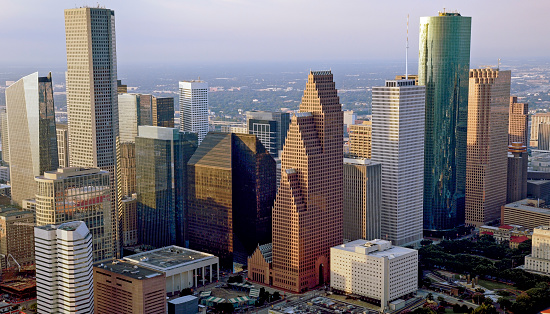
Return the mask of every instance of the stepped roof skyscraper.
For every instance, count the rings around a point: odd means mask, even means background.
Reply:
[[[343,114],[333,79],[333,74],[329,71],[314,71],[309,73],[299,111],[292,118],[281,158],[282,162],[281,180],[273,211],[273,286],[296,292],[306,291],[329,280],[329,256],[331,247],[342,244],[343,209]]]
[[[424,199],[424,229],[435,230],[451,229],[464,223],[466,164],[466,147],[468,103],[468,84],[470,56],[471,18],[462,16],[458,13],[440,12],[438,16],[420,18],[418,85],[426,85],[425,134]]]

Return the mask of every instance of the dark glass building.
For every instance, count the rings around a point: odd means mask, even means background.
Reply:
[[[187,162],[197,148],[197,134],[185,133],[173,128],[168,128],[148,126],[139,126],[138,130],[139,134],[135,141],[136,171],[136,178],[138,199],[137,214],[139,243],[160,247],[172,245],[185,246],[186,237],[185,222],[187,181]]]
[[[153,127],[154,126],[168,127],[173,128],[174,126],[174,98],[170,97],[164,97],[160,98],[155,96],[153,99],[152,116]]]
[[[424,188],[424,229],[433,230],[447,230],[465,223],[466,144],[468,105],[469,73],[471,26],[471,18],[462,16],[458,13],[450,13],[440,12],[438,17],[421,17],[420,23],[418,84],[426,86]]]
[[[253,134],[257,136],[265,147],[273,157],[278,157],[278,151],[283,149],[284,144],[290,121],[290,113],[258,111],[251,111],[247,113],[247,126],[249,130],[249,134]]]
[[[271,212],[276,193],[276,163],[255,135],[228,133],[209,132],[188,163],[189,205],[188,215],[189,229],[189,248],[214,254],[219,257],[223,267],[231,267],[233,262],[245,264],[248,256],[252,254],[258,244],[271,242]]]

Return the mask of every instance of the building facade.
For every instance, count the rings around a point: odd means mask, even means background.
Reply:
[[[170,97],[153,97],[152,106],[152,125],[155,126],[174,128],[174,98]]]
[[[7,164],[9,164],[9,141],[8,130],[7,113],[6,108],[0,108],[0,128],[1,128],[0,132],[2,147],[2,161]]]
[[[528,122],[529,118],[528,111],[528,103],[517,103],[517,96],[510,96],[509,118],[508,141],[508,145],[512,145],[512,143],[521,143],[526,146],[528,145]]]
[[[121,143],[131,142],[135,142],[135,137],[138,136],[138,125],[147,125],[142,123],[143,119],[142,115],[141,101],[145,102],[145,98],[144,95],[136,94],[126,94],[118,94],[119,126],[119,138]]]
[[[37,72],[24,77],[10,86],[6,90],[6,106],[8,117],[8,138],[10,150],[10,182],[12,189],[12,201],[20,207],[24,199],[34,198],[36,187],[34,177],[40,175],[46,171],[55,170],[58,166],[58,157],[54,102],[51,73],[46,77],[39,77]]]
[[[109,172],[95,168],[91,169],[72,167],[70,168],[61,168],[56,171],[45,172],[43,176],[36,177],[37,186],[36,199],[36,226],[56,225],[77,220],[81,220],[88,225],[92,239],[93,261],[100,261],[113,258],[115,254],[113,246],[113,231],[110,183],[110,177]]]
[[[187,163],[197,147],[196,134],[182,132],[174,128],[170,128],[147,126],[139,126],[139,136],[135,139],[136,160],[136,177],[138,202],[137,206],[138,220],[138,235],[140,243],[160,247],[176,244],[185,247],[186,236],[187,190]]]
[[[57,141],[58,151],[58,159],[59,167],[62,168],[69,167],[69,161],[68,138],[68,128],[67,124],[61,124],[57,123],[56,126]]]
[[[36,264],[36,275],[37,307],[38,313],[84,313],[89,314],[94,313],[94,291],[92,267],[92,235],[83,221],[73,221],[57,225],[47,225],[34,228]]]
[[[402,245],[407,243],[421,240],[423,236],[423,202],[424,126],[425,87],[416,85],[414,80],[387,80],[384,87],[372,87],[372,160],[381,163],[382,187],[381,214],[381,237],[397,245]]]
[[[541,150],[550,151],[550,122],[542,122],[539,124],[538,131],[538,149]]]
[[[344,158],[343,179],[343,236],[345,240],[367,239],[380,238],[381,207],[382,205],[381,164],[367,159],[352,159]]]
[[[200,144],[208,132],[209,128],[208,121],[208,83],[203,81],[179,81],[179,88],[180,122],[180,130],[186,132],[190,132],[198,134],[198,143]]]
[[[468,83],[470,56],[471,18],[462,16],[458,13],[439,12],[439,16],[420,18],[419,54],[418,85],[426,86],[425,131],[424,188],[424,229],[433,230],[451,229],[464,223],[466,168],[466,148],[468,103]]]
[[[543,200],[538,200],[524,199],[519,201],[507,204],[502,207],[501,214],[501,224],[508,225],[519,225],[531,230],[539,226],[546,225],[550,225],[550,206],[546,204]]]
[[[256,135],[260,140],[264,146],[274,158],[278,157],[279,151],[282,150],[284,145],[289,126],[290,118],[290,114],[281,112],[251,111],[246,113],[247,121],[248,133]]]
[[[507,175],[507,182],[506,203],[511,203],[527,198],[528,164],[528,158],[527,147],[520,143],[515,142],[508,146]]]
[[[329,280],[329,260],[330,248],[342,243],[343,213],[343,115],[332,73],[328,71],[310,71],[298,113],[293,115],[281,157],[282,162],[281,181],[273,209],[273,282],[274,286],[296,292],[301,292],[323,284]]]
[[[377,303],[383,309],[388,309],[390,302],[416,292],[418,288],[418,251],[401,247],[392,246],[390,241],[380,240],[357,240],[331,248],[331,288],[340,291],[366,297]]]
[[[9,254],[21,265],[34,263],[34,216],[33,212],[25,210],[21,210],[15,207],[7,207],[1,208],[0,215],[0,258],[1,268],[4,269],[7,267],[7,261]]]
[[[349,126],[349,153],[351,157],[363,158],[372,159],[372,121],[365,121],[361,124],[355,124]]]
[[[526,270],[544,274],[550,276],[550,225],[544,225],[537,227],[533,230],[532,245],[532,254],[525,257],[525,265],[524,267]]]
[[[210,132],[188,163],[189,205],[188,215],[189,227],[189,244],[190,248],[204,251],[218,256],[223,266],[230,266],[234,263],[246,264],[247,260],[259,243],[271,243],[272,208],[276,192],[276,165],[274,159],[255,135]]]
[[[471,69],[470,73],[468,107],[468,129],[466,175],[466,224],[478,227],[500,219],[500,207],[506,204],[507,182],[507,152],[509,117],[508,113],[510,94],[511,72],[491,69]]]
[[[537,113],[533,115],[531,115],[531,124],[530,141],[529,146],[532,148],[539,148],[539,127],[541,123],[550,123],[550,113]]]

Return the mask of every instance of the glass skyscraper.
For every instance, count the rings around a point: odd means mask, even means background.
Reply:
[[[424,189],[424,229],[433,230],[451,229],[464,223],[466,163],[466,145],[467,125],[471,26],[471,17],[464,17],[457,13],[440,12],[438,16],[420,18],[418,84],[426,86]]]

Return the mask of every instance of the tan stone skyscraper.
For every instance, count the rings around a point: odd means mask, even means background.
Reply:
[[[491,69],[474,69],[470,71],[469,86],[466,177],[466,225],[480,226],[500,218],[500,207],[506,203],[507,181],[508,113],[511,78],[511,72]]]
[[[528,145],[528,103],[517,103],[517,96],[510,97],[509,118],[509,125],[508,136],[509,138],[508,145],[512,145],[512,143],[521,143],[526,146]]]
[[[370,159],[372,150],[371,148],[372,144],[372,121],[365,121],[361,124],[355,125],[351,125],[349,135],[350,151],[350,155],[354,157],[365,158]]]
[[[281,157],[282,163],[281,181],[273,210],[273,286],[296,292],[304,291],[326,282],[329,278],[329,255],[331,247],[342,244],[343,208],[343,154],[342,150],[343,140],[343,115],[332,73],[328,71],[310,72],[299,110],[292,118]]]

